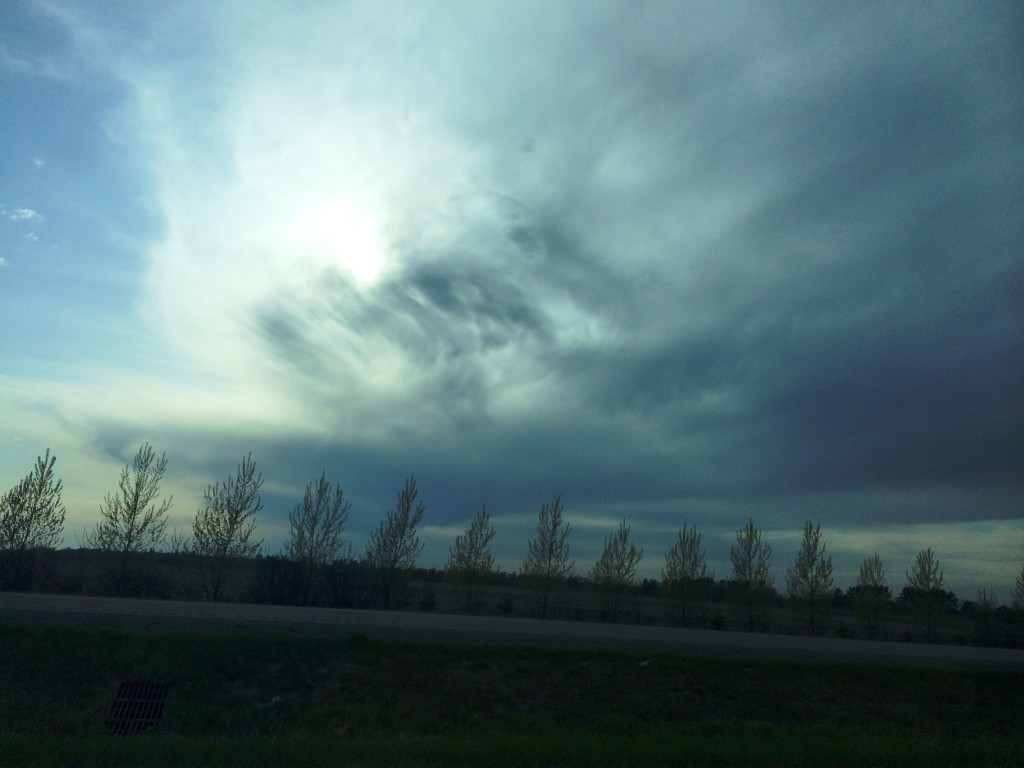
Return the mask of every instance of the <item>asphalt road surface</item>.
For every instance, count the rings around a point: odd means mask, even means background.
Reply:
[[[160,633],[288,635],[299,636],[348,636],[359,634],[385,639],[464,644],[628,650],[677,653],[693,656],[923,666],[1014,668],[1024,670],[1024,650],[902,643],[583,622],[420,613],[222,603],[191,602],[0,592],[0,624],[40,625],[122,629],[135,632]]]

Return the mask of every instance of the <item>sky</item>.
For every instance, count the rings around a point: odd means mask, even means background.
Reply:
[[[820,525],[838,587],[852,586],[862,559],[878,552],[895,593],[919,550],[933,547],[950,589],[969,599],[983,586],[1006,602],[1024,556],[1024,9],[1019,3],[500,2],[75,2],[7,0],[0,9],[0,486],[13,487],[48,447],[56,457],[68,512],[63,544],[74,547],[142,442],[168,456],[162,495],[173,495],[172,526],[188,530],[208,485],[225,480],[250,452],[265,481],[258,527],[267,554],[279,551],[306,485],[324,473],[352,502],[347,536],[357,557],[411,474],[425,503],[420,564],[441,568],[453,540],[485,503],[497,531],[493,552],[503,570],[519,568],[542,505],[561,494],[577,571],[586,575],[621,519],[645,554],[639,574],[656,578],[680,526],[697,526],[716,577],[730,576],[729,547],[749,518],[773,548],[772,575],[782,589],[806,520]]]

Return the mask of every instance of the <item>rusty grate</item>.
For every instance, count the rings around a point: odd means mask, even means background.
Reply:
[[[165,682],[133,680],[119,682],[107,718],[107,726],[112,733],[124,736],[137,734],[154,727],[160,722],[165,708],[166,700],[170,691],[170,684]]]

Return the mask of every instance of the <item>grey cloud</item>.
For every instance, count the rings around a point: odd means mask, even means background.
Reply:
[[[579,41],[537,50],[544,66],[530,67],[515,45],[498,58],[478,51],[442,94],[465,103],[441,105],[441,119],[472,147],[484,217],[458,220],[434,252],[403,251],[402,268],[368,291],[357,291],[338,274],[320,275],[316,313],[281,296],[261,321],[262,340],[300,370],[331,370],[330,331],[380,340],[426,372],[418,397],[451,416],[450,429],[361,455],[355,444],[344,447],[354,466],[412,467],[435,492],[445,521],[462,519],[478,499],[520,509],[559,491],[590,509],[648,508],[649,526],[689,510],[700,519],[763,513],[783,528],[836,497],[851,507],[835,514],[862,521],[884,519],[886,492],[911,520],[1011,516],[1024,471],[1024,343],[1020,169],[1023,108],[1008,95],[1020,72],[1004,11],[893,8],[791,13],[741,4],[709,21],[657,4],[589,22]],[[560,383],[562,402],[539,404],[517,424],[495,424],[485,416],[496,385],[485,375],[487,354],[504,348]],[[559,320],[545,303],[552,295],[566,300],[597,328],[587,344],[561,342]],[[484,101],[477,81],[500,70]],[[899,498],[926,494],[930,503],[900,505]],[[945,487],[950,503],[932,509]],[[949,13],[966,14],[952,28]]]
[[[419,294],[438,311],[452,321],[475,326],[475,335],[484,349],[503,346],[518,335],[531,335],[542,339],[550,338],[550,322],[513,279],[503,278],[487,269],[446,265],[442,263],[418,268],[403,279],[408,291]],[[396,293],[401,293],[403,289],[396,287]]]
[[[529,255],[536,254],[540,249],[540,242],[535,232],[528,227],[522,225],[518,225],[509,229],[507,233],[508,239],[515,244],[525,253]]]
[[[486,386],[487,355],[511,346],[524,356],[551,343],[552,321],[543,308],[512,279],[485,264],[475,266],[459,259],[449,262],[433,260],[425,264],[415,264],[366,291],[357,289],[340,273],[329,272],[319,276],[314,300],[302,299],[285,290],[261,311],[253,325],[263,344],[295,371],[315,379],[345,376],[350,344],[370,344],[379,351],[390,350],[416,366],[422,388],[413,396],[420,402],[395,405],[419,407],[427,405],[442,411],[481,419],[490,395]]]
[[[514,344],[561,381],[574,413],[592,409],[591,422],[498,438],[507,446],[521,444],[526,455],[548,455],[565,481],[603,465],[610,476],[599,485],[606,493],[777,493],[1011,479],[1021,468],[1022,415],[1013,394],[1020,381],[1020,308],[1009,294],[1021,271],[1014,250],[1022,232],[992,240],[993,224],[1007,213],[1006,190],[989,185],[986,140],[991,123],[988,63],[965,72],[959,59],[945,60],[929,29],[907,27],[883,13],[877,18],[835,16],[810,29],[786,18],[755,34],[749,50],[648,46],[613,48],[595,77],[571,91],[549,130],[532,125],[529,162],[545,162],[551,173],[544,188],[516,191],[497,206],[505,229],[490,233],[470,221],[451,233],[454,254],[423,259],[363,297],[334,279],[325,283],[333,322],[359,335],[373,334],[437,373],[424,398],[485,404],[489,396],[477,355]],[[567,293],[579,308],[617,333],[586,348],[558,346],[541,293]],[[689,240],[686,223],[710,197],[737,194],[751,199],[749,209],[713,239]],[[601,165],[624,146],[631,161],[618,176],[601,176]],[[493,184],[500,189],[502,171],[523,154],[494,152]],[[647,440],[633,444],[615,419],[645,424]],[[758,81],[756,68],[774,63],[783,79]],[[690,466],[661,479],[673,456],[685,456]],[[976,53],[984,36],[959,38],[957,45]],[[280,328],[271,343],[288,346],[296,336]],[[628,270],[630,236],[634,236],[638,271]],[[639,40],[657,34],[641,25]],[[571,143],[559,134],[574,125]],[[847,49],[829,47],[849,36]],[[567,55],[593,60],[576,49]]]
[[[280,303],[259,312],[256,322],[258,331],[264,338],[267,345],[278,357],[286,362],[297,371],[313,376],[321,376],[328,367],[329,362],[321,345],[311,336],[308,324],[313,320],[303,316],[300,310]]]
[[[114,249],[94,231],[112,209],[148,243],[161,240],[160,209],[209,187],[209,232],[184,241],[204,278],[207,246],[247,238],[233,208],[258,217],[278,214],[258,205],[263,150],[274,169],[296,135],[309,142],[277,181],[298,206],[323,192],[365,207],[389,258],[380,282],[365,286],[332,269],[286,275],[247,320],[273,397],[292,398],[288,413],[315,413],[288,438],[253,425],[173,424],[150,438],[143,427],[94,423],[94,448],[116,469],[148,438],[197,495],[251,451],[268,480],[266,522],[281,526],[305,485],[324,469],[354,500],[351,534],[359,547],[408,475],[416,473],[432,524],[464,524],[483,502],[497,515],[530,517],[557,492],[579,522],[581,566],[601,542],[588,521],[626,517],[656,560],[658,536],[686,522],[699,524],[721,558],[746,516],[774,532],[793,532],[809,517],[830,527],[1019,518],[1024,484],[1024,110],[1021,6],[959,3],[794,6],[745,3],[629,2],[592,5],[469,2],[413,10],[394,25],[394,8],[255,10],[197,3],[163,11],[141,6],[52,10],[36,41],[12,27],[8,75],[67,47],[65,26],[79,31],[55,66],[77,68],[79,89],[41,80],[10,130],[22,157],[42,156],[30,126],[47,126],[47,173],[88,166],[64,192],[18,198],[75,238],[78,268],[100,274],[89,250],[135,263],[138,241]],[[181,160],[152,197],[121,179],[140,156],[146,173]],[[499,529],[500,554],[514,561],[524,547],[528,525]],[[116,168],[91,133],[83,151],[83,126],[106,126],[118,139]],[[56,199],[77,189],[108,190],[99,203]],[[297,115],[294,121],[259,120],[279,100]],[[330,178],[304,165],[322,149]],[[173,315],[177,297],[160,292],[160,306]],[[313,144],[334,135],[345,152]],[[121,100],[135,86],[144,98]],[[109,81],[95,88],[97,67]]]

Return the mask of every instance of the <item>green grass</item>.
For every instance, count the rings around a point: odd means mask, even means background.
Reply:
[[[1008,671],[921,669],[696,659],[673,655],[499,648],[462,648],[353,639],[157,636],[0,626],[0,764],[23,765],[548,765],[1014,765],[1024,753],[1024,673]],[[105,733],[104,719],[116,680],[149,677],[172,682],[164,721],[153,733],[121,739]]]
[[[643,738],[620,738],[610,735],[564,733],[556,737],[540,738],[497,734],[477,736],[336,739],[301,737],[190,738],[161,735],[126,740],[92,737],[74,740],[0,736],[0,750],[6,765],[38,765],[108,766],[115,765],[190,766],[244,765],[249,766],[474,766],[516,767],[546,765],[571,766],[819,766],[1012,766],[1020,764],[1020,744],[990,738],[954,739],[910,737],[903,734],[869,731],[856,736],[849,731],[786,728],[770,731],[742,726],[708,734],[695,729]]]

